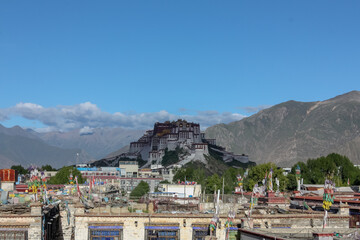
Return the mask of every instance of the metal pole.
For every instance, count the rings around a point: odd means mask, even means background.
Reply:
[[[122,196],[121,193],[121,179],[119,177],[119,195]]]
[[[187,204],[185,203],[186,193],[186,177],[185,175],[185,179],[184,190],[184,204]]]
[[[222,190],[222,200],[224,204],[224,179],[223,177]]]

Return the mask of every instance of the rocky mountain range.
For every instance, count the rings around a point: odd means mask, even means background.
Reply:
[[[263,110],[251,116],[229,124],[219,124],[206,129],[206,137],[216,139],[218,145],[224,146],[229,151],[239,154],[249,155],[251,161],[258,163],[273,162],[280,166],[291,166],[298,161],[305,161],[310,158],[314,158],[334,152],[348,156],[353,163],[360,164],[360,91],[353,91],[324,101],[308,102],[287,101]],[[40,165],[49,164],[55,167],[72,164],[76,162],[77,153],[79,153],[79,162],[86,162],[107,157],[112,157],[127,151],[129,143],[138,139],[143,134],[145,130],[129,130],[121,128],[103,128],[82,130],[78,129],[68,132],[55,132],[39,133],[29,129],[24,129],[18,126],[7,128],[0,124],[0,162],[3,168],[16,164],[20,164],[26,167],[31,164]]]
[[[91,160],[98,159],[102,158],[113,152],[114,152],[127,145],[131,142],[137,140],[144,132],[144,130],[132,130],[121,128],[95,128],[90,131],[82,132],[81,129],[77,129],[67,132],[57,132],[37,133],[38,137],[48,144],[54,146],[67,149],[72,148],[78,148],[84,150],[91,158]]]
[[[11,166],[20,164],[26,167],[32,164],[39,166],[47,164],[57,168],[67,165],[75,164],[77,161],[82,163],[105,157],[110,153],[122,148],[139,137],[143,134],[143,130],[128,130],[120,128],[103,128],[93,129],[85,134],[78,129],[68,132],[55,132],[39,133],[29,129],[24,129],[18,126],[7,128],[0,124],[0,162],[3,168],[7,168]]]
[[[20,164],[27,168],[30,165],[35,165],[40,166],[48,164],[58,168],[67,165],[74,164],[78,153],[80,153],[81,158],[84,160],[90,157],[85,152],[80,149],[75,148],[69,149],[64,149],[49,145],[40,139],[30,133],[27,132],[19,127],[7,128],[0,126],[0,158],[1,168],[7,168],[11,166]]]
[[[310,158],[316,158],[334,152],[348,156],[353,163],[360,164],[360,91],[353,91],[324,101],[308,102],[287,101],[263,110],[251,116],[229,124],[219,124],[206,129],[206,136],[209,138],[217,138],[217,143],[236,153],[244,153],[250,156],[251,160],[257,163],[273,162],[280,166],[291,166],[299,161],[305,161]]]

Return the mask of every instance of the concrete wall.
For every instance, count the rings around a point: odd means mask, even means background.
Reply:
[[[80,209],[80,213],[83,213],[84,209],[83,210],[83,205],[81,205],[77,202],[73,202],[72,204],[71,201],[68,205],[69,212],[66,208],[60,208],[61,225],[61,229],[58,230],[61,232],[62,236],[60,239],[65,240],[70,240],[74,239],[72,237],[75,232],[74,230],[75,226],[75,218],[74,218],[76,211],[76,209]],[[69,220],[68,222],[68,214],[70,215]]]
[[[42,211],[41,207],[42,205],[38,203],[35,203],[31,204],[31,212],[28,214],[12,214],[0,215],[0,225],[5,228],[10,228],[15,230],[17,229],[26,230],[27,228],[28,236],[28,240],[36,240],[41,239],[42,229]]]
[[[107,216],[95,216],[77,215],[75,221],[75,240],[88,240],[88,227],[92,224],[96,223],[107,224],[123,224],[123,239],[135,239],[140,240],[145,239],[145,225],[150,223],[153,224],[177,224],[179,227],[180,239],[187,239],[191,240],[193,232],[192,224],[199,224],[204,223],[209,224],[212,216],[205,217],[201,217],[179,216],[173,215],[169,217],[169,215],[165,216],[154,216],[139,214],[135,214],[131,215]],[[221,228],[217,228],[216,233],[216,237],[219,239],[224,239],[226,231],[224,225],[227,219],[224,217],[220,219],[221,223]],[[135,223],[135,222],[137,222],[137,227]]]
[[[254,227],[257,226],[262,229],[273,229],[283,229],[289,227],[292,229],[310,228],[322,228],[323,220],[323,214],[295,214],[287,215],[277,214],[273,215],[252,215]],[[327,228],[338,228],[340,229],[349,228],[349,216],[343,216],[332,214],[334,215],[329,215],[327,222]],[[282,223],[283,227],[279,227]]]
[[[228,214],[230,210],[234,210],[235,211],[240,208],[243,208],[243,204],[237,203],[221,203],[220,212],[220,214]],[[200,203],[199,206],[199,211],[202,212],[213,210],[215,210],[215,204],[213,203],[209,203],[210,202],[206,203]]]
[[[15,182],[1,182],[1,189],[5,191],[14,191],[15,187]]]
[[[108,225],[119,225],[123,226],[123,239],[145,239],[145,226],[150,223],[159,225],[174,224],[179,227],[180,239],[192,239],[193,229],[193,224],[209,224],[213,214],[159,214],[153,213],[149,214],[145,213],[124,213],[125,208],[113,207],[108,206],[91,210],[89,213],[85,213],[82,204],[75,204],[73,207],[75,210],[73,217],[73,223],[76,240],[88,240],[89,226],[96,224]],[[308,229],[308,231],[317,231],[317,229],[321,229],[323,216],[322,214],[264,214],[260,215],[253,215],[251,221],[251,226],[258,227],[265,233],[281,233],[298,232],[303,229]],[[328,229],[332,230],[336,228],[338,232],[344,231],[348,231],[349,223],[349,216],[345,216],[330,214],[328,220]],[[224,239],[226,229],[224,225],[227,219],[227,214],[222,214],[220,218],[220,223],[216,231],[216,237],[219,239]],[[243,227],[248,227],[245,223],[247,220],[244,215],[237,215],[234,224],[237,225],[242,222]],[[134,208],[145,209],[145,204],[133,205]],[[225,205],[230,209],[238,207],[231,204]]]
[[[132,177],[134,172],[136,172],[137,175],[138,171],[138,164],[119,164],[119,168],[124,169],[125,169],[126,175],[126,177]],[[129,176],[127,175],[130,174]]]

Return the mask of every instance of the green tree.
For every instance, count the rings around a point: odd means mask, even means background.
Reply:
[[[221,190],[222,186],[222,180],[217,174],[213,174],[212,176],[207,178],[206,181],[206,188],[205,192],[209,194],[214,193],[214,191]]]
[[[184,153],[183,149],[179,148],[181,147],[175,147],[177,148],[173,151],[168,151],[168,148],[165,149],[165,153],[162,159],[162,165],[166,167],[168,166],[176,163],[179,162],[179,155]]]
[[[336,184],[339,185],[347,185],[347,182],[349,178],[350,184],[351,185],[358,185],[360,182],[360,169],[354,166],[354,165],[350,160],[348,157],[344,156],[334,153],[327,155],[327,158],[331,159],[335,164],[337,167],[337,169],[334,174]],[[338,181],[337,183],[336,181],[337,179]]]
[[[15,165],[11,166],[11,169],[18,171],[18,173],[24,175],[29,173],[27,169],[26,169],[20,165]]]
[[[350,184],[360,184],[360,169],[354,166],[352,162],[345,156],[339,155],[341,154],[332,153],[324,157],[324,156],[314,159],[308,159],[306,163],[300,162],[294,165],[291,172],[293,174],[295,174],[295,170],[298,164],[301,169],[301,176],[304,180],[304,184],[323,184],[326,178],[330,178],[335,182],[337,186],[346,186],[349,178]]]
[[[186,177],[186,180],[190,181],[194,179],[194,169],[192,168],[178,168],[175,173],[173,178],[173,182],[184,181]]]
[[[307,162],[307,166],[309,170],[309,179],[311,184],[317,184],[324,183],[326,177],[327,178],[331,178],[336,171],[337,171],[337,167],[334,161],[333,162],[330,158],[324,157],[319,157],[321,158],[313,159],[309,159]]]
[[[222,177],[223,179],[224,177],[224,191],[226,194],[230,194],[234,191],[236,186],[237,186],[237,175],[239,175],[239,174],[243,176],[244,172],[244,169],[240,168],[236,168],[230,167],[224,173]]]
[[[71,173],[73,176],[74,179],[76,175],[78,179],[78,183],[81,184],[85,182],[85,180],[82,176],[79,170],[72,166],[67,166],[69,167],[64,167],[59,170],[55,176],[50,178],[51,179],[47,182],[50,184],[68,184],[70,175]]]
[[[296,176],[295,174],[290,173],[286,176],[287,178],[287,189],[292,191],[297,189],[297,185]]]
[[[296,175],[296,170],[297,166],[299,166],[301,171],[301,178],[305,179],[304,180],[304,182],[310,182],[310,173],[306,163],[304,162],[299,162],[295,164],[292,168],[290,174]]]
[[[130,194],[131,197],[141,197],[148,193],[150,191],[150,187],[149,187],[148,183],[147,183],[143,181],[141,181],[132,191]]]
[[[51,165],[47,164],[48,165],[43,165],[41,168],[42,171],[57,171],[57,169],[53,168]]]
[[[286,187],[288,179],[283,175],[283,171],[282,168],[278,168],[274,163],[268,163],[264,164],[261,164],[250,168],[248,177],[244,180],[245,189],[251,191],[256,183],[257,183],[262,186],[262,180],[264,179],[265,175],[265,174],[269,174],[271,168],[272,170],[273,168],[273,174],[272,178],[273,186],[273,190],[275,191],[277,187],[275,183],[275,178],[278,178],[280,184],[279,189],[282,191],[284,191]]]
[[[188,167],[186,168],[181,168],[177,169],[173,178],[173,182],[184,181],[192,181],[197,182],[197,183],[202,185],[202,188],[206,182],[206,178],[204,170],[205,169]]]

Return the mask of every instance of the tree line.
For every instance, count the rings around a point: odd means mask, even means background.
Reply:
[[[37,170],[41,171],[58,171],[55,176],[51,177],[47,182],[49,184],[68,184],[69,182],[70,175],[72,175],[74,180],[75,176],[76,176],[78,180],[79,185],[80,184],[85,182],[85,180],[82,176],[80,171],[73,166],[62,167],[62,168],[58,170],[47,164],[48,165],[44,165]],[[26,175],[30,174],[31,169],[37,168],[33,166],[32,166],[27,169],[20,165],[14,165],[10,167],[18,172],[18,173],[22,175]]]
[[[262,185],[262,181],[265,177],[272,170],[272,174],[274,190],[276,190],[275,179],[276,177],[279,181],[279,191],[295,190],[297,185],[296,180],[296,168],[299,166],[301,170],[301,177],[303,180],[304,184],[324,184],[326,178],[331,179],[335,182],[337,186],[347,186],[349,181],[349,185],[360,185],[360,169],[354,166],[348,157],[333,153],[325,157],[325,156],[314,159],[310,159],[305,162],[299,162],[293,165],[289,174],[285,177],[283,169],[272,163],[259,164],[248,169],[247,176],[243,181],[244,190],[251,191],[256,183],[257,184]],[[229,167],[222,175],[215,174],[206,176],[203,168],[182,168],[177,170],[172,182],[185,181],[195,181],[200,184],[207,194],[212,193],[218,189],[222,189],[222,184],[224,180],[224,193],[229,194],[233,192],[237,184],[237,174],[244,176],[245,170],[246,169]]]
[[[11,166],[11,169],[18,171],[19,174],[25,175],[30,173],[30,168],[33,168],[31,167],[27,168],[29,169],[26,169],[21,165],[15,165]],[[38,168],[39,171],[56,171],[58,170],[54,168],[50,165],[48,164],[46,165],[41,166],[43,167]]]

